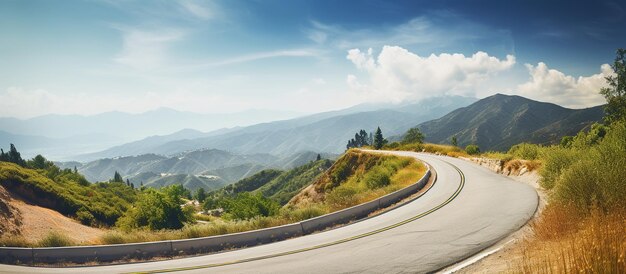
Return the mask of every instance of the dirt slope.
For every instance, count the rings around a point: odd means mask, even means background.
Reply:
[[[0,229],[5,233],[11,233],[14,235],[21,235],[25,238],[34,243],[45,237],[49,232],[54,231],[58,232],[67,236],[78,244],[96,243],[98,239],[106,230],[86,226],[53,210],[27,203],[19,197],[7,191],[0,185],[0,209],[2,209],[0,215]],[[10,210],[4,211],[5,207]]]

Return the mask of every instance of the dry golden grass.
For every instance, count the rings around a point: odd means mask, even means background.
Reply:
[[[13,235],[5,234],[0,237],[0,247],[32,247],[35,245],[29,241],[24,237],[20,235]]]
[[[514,272],[531,273],[626,273],[626,210],[615,210],[608,213],[593,209],[587,216],[577,212],[575,206],[568,206],[550,205],[539,220],[532,226],[536,236],[525,243],[523,258]]]

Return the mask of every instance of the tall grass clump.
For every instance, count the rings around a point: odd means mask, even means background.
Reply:
[[[13,235],[5,234],[1,236],[0,237],[0,247],[31,247],[33,244],[24,237],[20,235]]]
[[[626,273],[626,217],[626,153],[626,125],[622,122],[617,122],[607,128],[596,126],[587,133],[580,133],[573,138],[572,145],[546,148],[543,152],[544,165],[541,172],[543,177],[542,185],[550,190],[551,200],[541,217],[531,226],[536,237],[526,243],[521,265],[518,269],[525,273]]]
[[[42,247],[55,247],[72,246],[77,244],[69,238],[65,235],[55,231],[51,231],[53,232],[50,232],[42,239],[37,243],[37,246]]]
[[[524,273],[626,273],[626,235],[623,230],[626,225],[626,212],[621,210],[608,213],[596,209],[587,214],[576,214],[576,208],[557,207],[548,215],[543,215],[539,222],[532,227],[538,238],[525,244],[521,266],[515,270]]]

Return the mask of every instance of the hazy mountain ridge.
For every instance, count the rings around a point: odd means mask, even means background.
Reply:
[[[38,153],[44,155],[53,160],[94,160],[99,158],[136,155],[150,153],[150,143],[159,142],[163,137],[167,141],[182,139],[189,139],[223,133],[241,126],[297,116],[295,113],[269,110],[252,110],[235,113],[201,114],[181,111],[165,108],[161,108],[152,111],[136,114],[117,112],[110,112],[87,116],[75,115],[60,115],[54,114],[25,119],[20,119],[8,117],[0,117],[0,130],[7,133],[0,133],[0,142],[17,144],[26,156],[31,157]],[[108,155],[86,159],[79,159],[73,156],[92,153],[146,137],[154,136],[147,138],[143,144],[135,143],[144,146],[143,153]],[[167,136],[155,136],[167,134]],[[207,133],[203,131],[213,131]]]
[[[213,148],[245,154],[260,153],[269,153],[275,155],[283,155],[301,151],[313,151],[335,153],[341,153],[345,148],[345,141],[353,137],[354,132],[363,129],[373,132],[377,126],[381,127],[386,136],[403,133],[409,128],[417,123],[440,117],[455,109],[465,106],[476,100],[475,98],[452,96],[448,97],[426,99],[417,103],[395,105],[391,104],[378,104],[360,105],[347,109],[316,114],[293,119],[259,124],[204,136],[192,139],[162,136],[159,143],[154,139],[135,142],[112,148],[101,152],[82,156],[87,159],[154,153],[168,155],[205,148]]]
[[[522,97],[497,94],[478,101],[471,105],[456,110],[438,119],[419,124],[419,127],[426,137],[426,141],[436,143],[449,143],[453,136],[457,137],[459,145],[477,144],[483,150],[507,150],[511,146],[521,142],[529,142],[543,144],[550,144],[557,143],[563,135],[573,135],[591,124],[602,120],[603,111],[601,106],[584,109],[568,109],[554,104],[535,101]]]

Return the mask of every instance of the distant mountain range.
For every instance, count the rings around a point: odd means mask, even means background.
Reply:
[[[302,151],[311,151],[333,153],[339,153],[345,150],[346,143],[358,130],[363,129],[373,132],[379,125],[386,136],[401,134],[417,123],[440,117],[451,111],[474,102],[476,98],[455,97],[432,98],[416,103],[397,105],[386,104],[382,105],[362,105],[339,111],[327,112],[293,119],[260,124],[216,132],[202,133],[190,130],[172,135],[150,137],[142,140],[118,146],[99,152],[82,155],[74,158],[82,161],[110,157],[126,156],[153,153],[164,155],[171,155],[183,152],[207,148],[213,148],[243,154],[268,153],[273,155],[282,156]]]
[[[449,144],[452,137],[457,136],[459,146],[465,146],[469,144],[477,144],[482,151],[493,150],[507,150],[513,145],[523,142],[543,144],[557,144],[564,135],[573,135],[595,122],[601,121],[603,116],[602,106],[583,109],[568,109],[554,104],[535,101],[522,97],[497,94],[478,101],[466,107],[459,108],[440,118],[419,124],[419,128],[425,136],[427,142]]]
[[[72,169],[76,167],[89,181],[93,182],[110,180],[116,171],[136,186],[141,184],[145,186],[160,187],[172,184],[179,183],[192,190],[203,188],[210,190],[235,182],[267,168],[288,169],[304,165],[313,161],[317,157],[317,153],[311,152],[302,152],[283,157],[279,157],[268,154],[260,154],[242,155],[214,149],[192,151],[169,157],[151,154],[113,158],[105,158],[83,164],[79,162],[56,162],[59,167]],[[323,158],[332,159],[338,155],[322,154]]]
[[[165,108],[138,114],[111,112],[88,116],[72,115],[46,115],[28,119],[21,119],[4,117],[0,118],[0,144],[14,143],[29,158],[39,153],[56,160],[72,160],[72,156],[99,151],[134,140],[160,134],[168,134],[178,131],[170,137],[175,138],[192,138],[201,137],[192,132],[182,130],[186,128],[192,128],[197,131],[212,131],[226,127],[230,128],[294,117],[297,113],[263,110],[251,110],[243,112],[223,114],[201,114],[181,111]],[[219,130],[215,133],[224,133]]]

